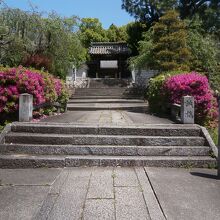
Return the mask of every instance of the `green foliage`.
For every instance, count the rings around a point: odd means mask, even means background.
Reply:
[[[64,79],[69,69],[73,64],[77,66],[83,61],[85,60],[86,52],[81,43],[78,37],[77,31],[78,23],[77,17],[63,18],[54,13],[49,14],[45,19],[41,13],[35,11],[31,12],[25,12],[18,9],[12,9],[8,8],[0,10],[0,46],[1,50],[0,55],[0,63],[4,65],[15,66],[22,64],[24,60],[28,57],[44,56],[49,58],[51,61],[50,69],[45,69]],[[44,68],[48,68],[46,65]],[[35,68],[37,65],[34,65]]]
[[[128,39],[127,38],[126,26],[118,27],[116,25],[112,24],[107,31],[107,35],[108,41],[113,42],[124,42]]]
[[[215,90],[219,90],[220,80],[220,65],[219,67],[220,61],[220,55],[219,51],[220,47],[216,39],[211,35],[206,33],[202,26],[202,24],[201,20],[197,17],[191,21],[188,21],[188,36],[187,43],[192,53],[192,57],[190,65],[191,69],[195,69],[195,70],[204,74],[207,75],[210,81],[211,87]]]
[[[179,19],[178,14],[174,11],[169,11],[164,15],[159,20],[144,36],[145,37],[143,41],[141,41],[139,45],[140,55],[136,57],[131,61],[138,67],[148,67],[154,69],[162,71],[181,70],[188,70],[189,68],[190,51],[187,47],[187,33],[184,22]]]
[[[138,55],[138,50],[139,42],[143,40],[144,39],[143,34],[147,29],[146,30],[146,25],[140,22],[132,22],[128,24],[127,24],[126,28],[127,36],[127,42],[132,52],[133,57]]]
[[[102,25],[98,18],[84,18],[82,20],[81,18],[81,23],[79,28],[80,32],[80,38],[84,46],[87,48],[90,46],[91,42],[99,42],[108,41],[106,34],[106,32],[102,27]]]
[[[158,21],[159,17],[165,13],[163,12],[171,8],[175,5],[176,1],[177,0],[164,0],[160,1],[156,0],[122,0],[122,8],[126,10],[130,15],[135,17],[135,19],[148,24],[151,25],[153,22]]]
[[[163,92],[163,87],[165,80],[171,76],[176,75],[182,73],[182,71],[168,71],[170,72],[165,72],[158,75],[153,78],[150,79],[148,88],[147,89],[147,94],[146,94],[148,102],[149,102],[150,111],[157,114],[166,114],[167,109],[166,106],[168,102],[167,96],[168,95]]]
[[[214,33],[218,36],[220,28],[220,7],[219,0],[122,0],[122,8],[126,10],[130,15],[135,17],[136,20],[147,24],[148,28],[152,26],[154,22],[157,22],[161,16],[163,16],[168,10],[173,9],[178,10],[182,19],[191,18],[196,15],[200,15],[202,19],[203,25],[205,29],[209,32]]]
[[[209,130],[210,136],[211,136],[213,140],[217,147],[218,143],[218,128],[212,128],[208,127],[208,132]]]
[[[218,0],[176,0],[159,0],[161,1],[155,0],[122,0],[122,8],[126,10],[131,16],[135,17],[136,21],[142,23],[146,25],[146,31],[150,29],[155,23],[159,21],[159,18],[165,14],[168,10],[172,9],[177,10],[180,14],[180,19],[192,19],[196,16],[200,17],[202,23],[202,27],[206,32],[210,34],[214,34],[218,41],[220,40],[220,1]],[[137,41],[134,40],[136,47],[132,50],[137,51],[138,45]],[[137,38],[139,39],[139,41],[144,39]],[[137,53],[133,54],[137,56]]]
[[[157,23],[153,27],[153,44],[152,55],[155,60],[155,68],[163,71],[176,70],[178,69],[187,70],[189,69],[188,65],[189,65],[190,52],[187,46],[186,39],[187,41],[187,33],[184,22],[179,19],[178,13],[172,10],[173,11],[168,11],[165,15],[161,17]]]
[[[143,68],[148,68],[148,66],[153,66],[154,61],[152,58],[152,54],[153,42],[152,38],[153,34],[152,35],[152,30],[150,30],[143,34],[144,38],[143,40],[139,41],[139,55],[135,56],[131,58],[130,58],[129,62],[130,64],[130,68],[132,68],[132,66],[136,66],[135,67],[140,69]]]
[[[126,26],[124,26],[118,27],[113,24],[106,30],[103,28],[101,22],[96,18],[83,18],[79,27],[79,34],[81,41],[86,48],[89,48],[92,42],[123,42],[127,40],[127,37]]]

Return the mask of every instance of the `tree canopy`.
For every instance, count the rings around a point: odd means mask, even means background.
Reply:
[[[122,0],[122,8],[126,10],[130,15],[136,17],[134,18],[143,23],[146,23],[148,27],[152,27],[153,23],[158,21],[161,16],[165,14],[166,11],[173,9],[179,11],[181,19],[191,18],[196,15],[199,15],[203,22],[204,27],[207,31],[212,32],[219,33],[220,23],[220,0]]]
[[[69,69],[74,61],[76,66],[85,59],[85,50],[82,46],[77,33],[78,18],[74,17],[67,18],[63,18],[54,13],[48,15],[47,18],[43,17],[41,13],[33,11],[29,12],[22,11],[18,9],[0,9],[0,48],[1,46],[0,61],[2,65],[17,66],[21,64],[25,65],[29,65],[36,68],[44,67],[47,70],[63,78],[64,78]]]
[[[164,16],[160,17],[159,21],[146,33],[144,41],[140,41],[140,55],[133,60],[139,67],[144,65],[149,67],[155,69],[163,71],[178,70],[178,69],[185,70],[189,70],[188,63],[189,65],[190,52],[187,46],[187,33],[186,28],[184,22],[180,20],[177,12],[173,11],[168,11]]]

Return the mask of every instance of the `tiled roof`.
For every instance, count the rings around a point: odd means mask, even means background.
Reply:
[[[129,54],[130,52],[130,51],[126,43],[107,42],[95,42],[93,43],[92,43],[90,48],[89,49],[89,54],[105,54]]]

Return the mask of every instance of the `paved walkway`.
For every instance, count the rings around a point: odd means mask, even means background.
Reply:
[[[164,118],[157,117],[153,115],[144,113],[143,112],[139,112],[116,110],[98,110],[96,111],[68,111],[68,112],[58,116],[54,116],[41,120],[45,122],[67,123],[86,123],[91,124],[89,123],[96,124],[113,124],[117,125],[117,124],[121,125],[140,124],[169,124],[174,123],[168,119]]]
[[[39,220],[43,219],[56,220],[76,220],[80,219],[89,220],[124,220],[142,220],[147,219],[158,220],[162,219],[189,220],[215,220],[220,219],[220,181],[215,179],[216,175],[216,170],[197,169],[188,170],[184,169],[152,168],[115,168],[109,167],[103,168],[92,167],[94,168],[37,169],[13,170],[0,170],[0,178],[1,182],[0,191],[0,220],[27,220],[32,219]]]

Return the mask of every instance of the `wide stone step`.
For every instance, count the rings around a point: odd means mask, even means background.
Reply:
[[[67,105],[67,110],[72,111],[80,111],[78,110],[85,111],[89,111],[106,110],[127,110],[141,112],[145,112],[148,110],[148,106],[144,103],[136,104],[138,103],[133,104],[135,103],[128,105],[130,104],[124,104],[126,103],[121,104],[117,104],[99,103],[85,103],[77,104],[71,103]]]
[[[132,103],[136,104],[137,103],[145,103],[144,100],[138,99],[80,99],[82,100],[75,99],[71,99],[67,102],[70,104],[75,103],[73,104],[82,103]]]
[[[42,155],[25,155],[13,154],[7,155],[0,155],[0,168],[18,169],[21,168],[60,168],[65,167],[65,156]]]
[[[107,89],[106,91],[106,89],[100,90],[92,90],[87,89],[83,90],[79,90],[81,91],[76,90],[75,93],[75,95],[122,95],[122,94],[126,92],[123,90],[116,90],[112,91]]]
[[[106,135],[123,135],[154,136],[200,136],[201,130],[199,127],[192,125],[152,125],[146,125],[142,126],[138,125],[130,126],[122,127],[124,126],[107,126],[101,125],[97,126],[91,125],[78,125],[64,124],[60,123],[56,124],[50,123],[51,124],[43,123],[13,123],[11,129],[14,132],[23,132],[51,134],[83,134]]]
[[[0,146],[0,153],[5,154],[14,153],[18,154],[22,154],[53,155],[98,155],[119,156],[208,156],[211,148],[204,146],[114,146],[92,145],[44,145],[36,144],[38,145],[28,144],[4,144]]]
[[[123,79],[90,79],[90,83],[89,84],[90,88],[112,88],[125,87],[130,84],[131,80]]]
[[[0,155],[0,168],[26,168],[49,167],[64,167],[64,166],[68,167],[91,166],[132,166],[165,167],[212,167],[216,166],[216,160],[210,157],[203,156],[197,157],[184,157],[162,156],[148,156],[150,157],[142,156],[82,156],[62,156],[40,155],[21,155],[16,154],[12,155]]]
[[[115,96],[111,95],[85,95],[87,96],[83,95],[85,96],[78,95],[74,95],[70,98],[73,100],[74,99],[76,100],[80,99],[80,100],[84,99],[88,100],[89,99],[139,99],[143,97],[138,96],[134,96],[118,95],[113,95]]]
[[[141,146],[205,146],[205,138],[201,137],[181,137],[175,136],[171,137],[155,136],[146,136],[116,135],[118,136],[112,135],[67,135],[63,134],[61,135],[55,134],[23,133],[12,133],[14,132],[8,134],[5,138],[5,143],[41,144],[50,144],[55,145],[60,144],[65,145],[69,144],[80,145],[91,145],[92,142],[95,145],[123,145],[130,146],[134,145]]]

